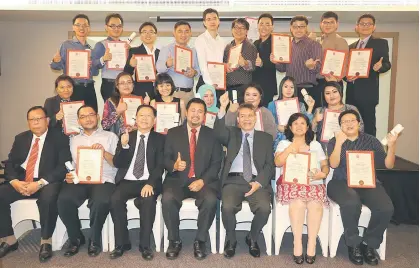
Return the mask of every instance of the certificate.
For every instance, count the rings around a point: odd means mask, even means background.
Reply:
[[[291,99],[276,100],[275,103],[277,113],[278,123],[279,125],[286,126],[289,119],[292,114],[300,112],[299,111],[299,103],[298,98],[289,98]]]
[[[340,51],[336,50],[326,49],[324,55],[324,59],[322,63],[321,74],[325,76],[326,75],[332,75],[338,78],[340,78],[344,76],[344,66],[346,59],[347,55],[347,51]]]
[[[333,138],[335,133],[340,131],[341,130],[338,119],[341,112],[325,109],[323,117],[323,123],[321,135],[321,141],[323,142],[327,142],[332,138]]]
[[[374,153],[371,151],[347,151],[346,153],[347,175],[348,187],[355,188],[376,188],[376,181],[374,161]]]
[[[250,17],[245,17],[245,19],[249,24],[249,28],[247,36],[248,39],[250,39],[250,41],[255,41],[259,39],[258,24],[258,18]]]
[[[109,41],[106,43],[107,47],[112,55],[112,60],[108,61],[107,62],[107,69],[114,70],[123,70],[127,60],[128,55],[127,52],[127,48],[126,50],[127,43],[123,41]]]
[[[238,45],[230,48],[228,56],[228,63],[229,67],[233,69],[238,68],[239,64],[239,60],[242,50],[242,43]]]
[[[90,55],[90,50],[67,50],[67,75],[73,78],[84,79],[89,79],[89,75],[90,69],[89,65]]]
[[[207,112],[206,115],[204,122],[204,125],[208,127],[213,129],[214,128],[214,124],[217,116],[217,114],[212,112]]]
[[[350,49],[350,55],[347,73],[347,77],[350,77],[355,76],[359,78],[368,78],[369,76],[371,61],[373,49],[371,48],[367,48],[369,49]]]
[[[193,54],[192,50],[187,48],[175,45],[175,72],[182,74],[188,70],[186,69],[192,69],[192,60]]]
[[[124,124],[133,126],[135,123],[136,116],[138,107],[143,104],[143,98],[140,96],[132,96],[128,97],[123,97],[121,98],[122,102],[126,103],[127,107],[127,109],[124,113]]]
[[[137,54],[134,55],[137,61],[136,70],[135,68],[136,74],[136,81],[139,82],[154,82],[156,79],[156,69],[153,55]]]
[[[74,102],[64,102],[60,103],[60,110],[62,110],[64,115],[63,118],[63,126],[64,132],[66,135],[77,134],[81,131],[79,126],[77,112],[80,107],[84,105],[84,101],[76,101]]]
[[[292,153],[287,156],[286,163],[284,166],[283,183],[308,185],[309,183],[308,171],[310,166],[310,162],[311,154],[309,153],[300,153],[292,154]]]
[[[290,63],[291,61],[291,37],[287,35],[273,33],[272,36],[271,49],[273,56],[274,54],[274,59],[273,61],[277,63]]]
[[[210,77],[212,83],[217,85],[217,90],[226,90],[226,70],[225,65],[224,63],[212,62],[207,62],[207,66]]]
[[[77,163],[76,172],[81,184],[102,184],[102,174],[103,152],[101,149],[93,149],[90,147],[81,147],[83,146],[77,148]]]
[[[256,117],[257,119],[255,124],[254,129],[258,131],[264,131],[264,128],[262,118],[262,114],[260,109],[256,110]]]
[[[171,103],[160,102],[156,102],[157,118],[156,117],[155,131],[159,133],[166,134],[167,134],[168,130],[171,128],[178,126],[179,122],[178,104],[173,102]]]

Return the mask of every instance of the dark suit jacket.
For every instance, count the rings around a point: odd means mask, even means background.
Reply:
[[[47,111],[47,115],[50,119],[49,126],[51,128],[56,128],[60,130],[61,132],[62,128],[62,120],[57,121],[55,115],[60,111],[60,107],[61,99],[59,95],[56,95],[56,96],[48,98],[45,100],[44,107]]]
[[[255,179],[252,180],[260,183],[264,189],[271,191],[271,180],[274,176],[274,169],[273,140],[271,135],[264,132],[254,130],[253,153],[253,162],[258,173]],[[227,152],[222,173],[222,188],[226,181],[233,162],[240,150],[242,143],[242,130],[237,127],[226,127],[224,117],[221,119],[216,119],[214,131],[221,144],[227,147]]]
[[[135,87],[133,93],[135,95],[146,97],[145,92],[147,92],[150,98],[153,100],[156,94],[154,88],[154,84],[153,82],[135,82]],[[123,71],[131,74],[134,74],[136,69],[129,64],[131,58],[133,54],[148,54],[143,44],[138,47],[134,47],[129,49],[129,55],[128,55],[126,64]],[[158,59],[159,54],[160,50],[156,48],[154,56],[155,62],[155,64]],[[135,80],[136,81],[137,81],[137,75]]]
[[[187,125],[185,123],[184,125],[172,128],[168,131],[165,144],[164,159],[164,164],[168,173],[163,184],[173,182],[184,185],[188,184],[188,175],[191,164],[189,149],[189,142]],[[219,181],[218,174],[220,169],[222,158],[222,148],[220,144],[216,139],[213,130],[205,126],[201,126],[199,134],[197,138],[197,143],[195,155],[195,165],[194,169],[196,178],[203,179],[205,185],[219,191]],[[186,168],[183,172],[173,171],[173,168],[178,156],[178,151],[181,155],[181,159],[187,163]]]
[[[387,40],[371,36],[366,44],[365,48],[372,48],[373,50],[370,69],[369,76],[368,78],[360,78],[355,80],[354,83],[347,83],[346,102],[350,104],[361,103],[369,103],[378,104],[379,100],[379,74],[387,72],[391,68],[391,64],[389,60],[389,49]],[[377,72],[373,70],[373,66],[379,61],[381,57],[383,57],[382,64],[382,68]],[[360,40],[358,40],[350,45],[349,48],[354,50],[357,46]]]
[[[38,179],[42,178],[51,183],[64,181],[67,172],[65,166],[65,161],[71,161],[71,157],[68,138],[60,131],[53,129],[49,129],[44,143],[39,164]],[[5,176],[6,180],[18,179],[24,182],[26,171],[21,166],[25,161],[30,151],[33,134],[32,132],[28,130],[16,136],[5,167]]]
[[[161,191],[162,181],[162,175],[164,170],[163,159],[165,136],[159,133],[151,131],[147,142],[146,153],[147,164],[149,173],[149,177],[146,183],[150,185],[155,189],[155,193]],[[136,147],[137,137],[137,131],[133,131],[129,133],[129,149],[122,149],[121,139],[118,143],[117,147],[116,152],[113,159],[114,166],[118,168],[118,171],[115,178],[116,185],[123,180],[130,166],[131,162],[135,159],[134,152]]]

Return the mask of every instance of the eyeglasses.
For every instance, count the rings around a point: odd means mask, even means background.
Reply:
[[[57,90],[60,91],[68,89],[68,90],[73,88],[73,86],[71,85],[67,85],[69,86],[61,86],[57,87]]]
[[[109,27],[113,29],[114,30],[118,29],[119,30],[123,28],[123,25],[106,25]]]
[[[143,31],[139,34],[146,35],[154,35],[157,33],[153,31]]]
[[[242,27],[234,26],[233,29],[237,31],[245,31],[246,29],[246,27]]]
[[[322,21],[321,23],[324,25],[333,25],[337,22],[333,21]]]
[[[373,23],[358,23],[359,26],[364,27],[370,27],[374,25]]]
[[[341,124],[346,124],[344,125],[353,124],[358,121],[354,119],[352,120],[345,120],[341,121]]]
[[[47,117],[40,117],[38,118],[28,118],[27,120],[32,123],[36,122],[40,122],[39,121],[46,118]]]
[[[117,84],[120,86],[131,85],[134,83],[132,81],[128,81],[126,82],[121,82]]]
[[[84,115],[80,115],[79,118],[80,119],[82,120],[88,118],[93,118],[97,116],[97,114],[95,113],[90,113],[92,114]]]
[[[306,25],[292,25],[292,29],[296,29],[294,30],[299,29],[304,29],[308,26]]]
[[[75,27],[80,28],[88,28],[91,26],[84,24],[74,24]]]

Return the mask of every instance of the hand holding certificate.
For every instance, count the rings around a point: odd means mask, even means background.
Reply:
[[[207,65],[208,70],[210,77],[211,80],[213,84],[217,85],[216,89],[221,90],[226,90],[226,69],[225,64],[221,63],[213,62],[208,62]]]
[[[347,77],[368,78],[369,76],[371,61],[373,51],[372,47],[367,49],[351,49],[350,52],[350,56],[348,68],[347,73]]]
[[[355,188],[376,188],[376,181],[374,161],[374,153],[371,151],[347,151],[346,154],[347,167],[347,171],[348,187]]]
[[[143,104],[143,98],[139,96],[133,96],[129,97],[123,97],[121,98],[122,102],[126,103],[127,107],[127,108],[124,113],[124,123],[126,126],[129,125],[133,126],[135,122],[136,115],[138,107]]]
[[[238,68],[239,64],[239,60],[242,50],[242,43],[238,45],[230,48],[229,54],[228,57],[228,63],[229,67],[233,69]]]
[[[204,125],[208,127],[213,129],[214,127],[214,125],[217,115],[216,113],[208,112],[207,111],[206,116],[204,121]]]
[[[101,178],[102,180],[102,173],[103,153],[102,149],[93,149],[90,147],[77,147],[77,165],[76,172],[79,179],[79,183],[84,184],[98,184],[102,183]]]
[[[280,34],[274,34],[273,32],[272,37],[272,44],[271,42],[272,49],[272,53],[274,56],[273,62],[280,63],[290,63],[291,61],[291,37],[286,35]]]
[[[146,55],[136,54],[134,56],[137,61],[136,70],[136,81],[139,82],[154,82],[156,79],[156,69],[154,59],[152,55]]]
[[[106,43],[108,48],[113,58],[109,61],[107,61],[107,68],[111,70],[123,70],[128,56],[126,47],[127,43],[123,41],[109,41]]]
[[[193,54],[192,50],[187,48],[175,45],[175,64],[174,68],[177,73],[183,74],[188,71],[186,70],[192,69],[192,62]]]
[[[341,130],[338,119],[341,112],[337,111],[334,111],[326,109],[325,110],[323,117],[323,123],[321,137],[321,141],[323,142],[327,142],[333,137],[335,133],[341,131]]]
[[[90,58],[90,51],[88,50],[67,50],[67,75],[73,78],[84,79],[89,79],[90,68],[89,64]]]
[[[78,121],[77,112],[80,107],[84,105],[84,101],[77,101],[73,102],[64,102],[60,103],[60,108],[63,112],[64,116],[63,117],[63,127],[65,135],[78,134],[80,131],[79,125]]]
[[[284,166],[283,183],[308,185],[309,183],[308,171],[310,167],[310,163],[311,153],[292,153],[287,156],[286,163]]]
[[[176,103],[172,103],[156,102],[156,106],[157,114],[156,120],[155,131],[159,133],[166,134],[169,129],[178,126],[179,122],[178,104]]]
[[[291,115],[299,112],[299,103],[298,98],[289,98],[291,99],[287,99],[279,100],[275,101],[276,110],[277,112],[278,124],[283,126],[287,125],[287,123]]]
[[[324,59],[322,63],[321,74],[325,76],[326,75],[331,75],[337,78],[342,78],[344,75],[344,65],[346,61],[347,53],[348,52],[335,50],[327,49],[326,48],[324,55]]]

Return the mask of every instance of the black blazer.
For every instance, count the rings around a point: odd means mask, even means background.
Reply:
[[[365,48],[372,48],[373,50],[370,69],[369,76],[368,78],[360,78],[355,80],[354,83],[347,83],[346,102],[351,104],[354,103],[369,103],[378,104],[379,100],[379,74],[387,72],[391,68],[391,64],[389,60],[389,49],[387,40],[371,36],[366,44]],[[381,57],[383,57],[382,64],[382,68],[377,72],[373,70],[373,66],[379,61]],[[358,40],[350,45],[349,48],[354,50],[357,46],[360,40]]]
[[[59,95],[56,95],[56,96],[48,98],[45,100],[44,107],[46,109],[47,113],[47,117],[51,118],[50,119],[49,126],[51,128],[56,128],[60,130],[61,132],[62,128],[62,120],[57,121],[55,115],[60,111],[60,107],[61,99]]]
[[[65,166],[65,161],[71,161],[71,156],[69,146],[69,140],[62,132],[55,129],[49,129],[41,153],[40,163],[39,164],[38,179],[42,178],[51,183],[64,181],[67,172]],[[19,134],[16,136],[7,160],[5,168],[5,176],[6,180],[18,179],[24,182],[26,171],[21,166],[25,161],[30,151],[33,134],[32,132],[28,130]]]
[[[154,83],[152,82],[136,82],[137,80],[137,76],[136,76],[135,83],[135,87],[133,93],[135,95],[142,96],[143,98],[146,96],[145,92],[147,92],[150,98],[153,100],[156,94],[154,88]],[[132,76],[135,72],[135,68],[130,65],[129,63],[131,58],[133,54],[148,54],[146,49],[143,44],[138,47],[134,47],[129,49],[129,55],[128,55],[126,64],[124,68],[124,72],[130,73]],[[155,64],[158,59],[159,54],[160,50],[156,48],[154,56],[155,62]]]
[[[168,131],[165,144],[164,157],[164,163],[165,167],[168,172],[165,179],[164,184],[174,182],[180,184],[187,185],[189,180],[188,175],[191,164],[189,149],[189,142],[187,124],[173,128]],[[197,143],[195,155],[195,165],[194,169],[196,178],[203,179],[205,185],[214,189],[219,190],[219,181],[218,174],[220,169],[222,158],[222,148],[220,144],[215,138],[213,130],[205,126],[201,126],[199,134],[197,138]],[[173,171],[173,168],[178,156],[178,151],[181,155],[181,159],[187,163],[186,168],[183,172],[177,171]]]
[[[259,182],[264,189],[271,191],[271,180],[274,176],[274,169],[273,140],[270,134],[260,131],[254,131],[253,152],[253,162],[258,173],[255,179],[251,180]],[[221,119],[216,119],[214,129],[216,136],[223,145],[227,147],[227,152],[222,173],[222,188],[226,181],[233,162],[240,150],[242,143],[242,132],[240,128],[236,127],[226,127],[224,117]]]
[[[165,136],[159,133],[151,131],[147,142],[146,153],[147,164],[149,173],[149,177],[147,181],[147,184],[151,185],[156,191],[160,192],[162,184],[162,175],[164,170],[163,161],[163,154],[164,150]],[[123,180],[130,166],[131,162],[135,159],[134,152],[136,147],[137,137],[137,131],[133,131],[129,133],[129,149],[122,149],[121,138],[119,141],[117,147],[116,152],[113,159],[114,166],[118,168],[118,171],[115,178],[115,183],[117,184]]]

